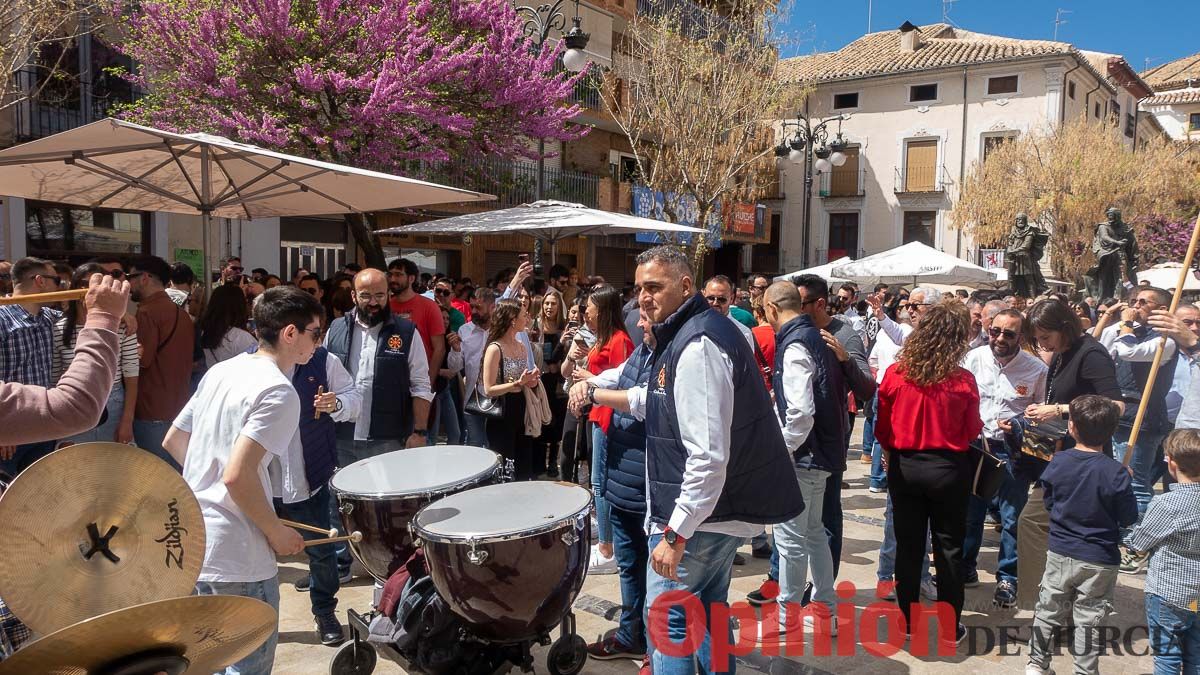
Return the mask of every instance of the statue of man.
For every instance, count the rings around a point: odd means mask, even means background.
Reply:
[[[1090,294],[1102,298],[1116,297],[1121,288],[1123,274],[1133,286],[1138,284],[1136,271],[1137,259],[1137,244],[1132,228],[1123,222],[1120,210],[1113,208],[1108,208],[1106,221],[1097,225],[1092,247],[1096,260],[1096,264],[1085,273],[1086,282]]]
[[[1033,298],[1044,292],[1047,288],[1038,264],[1046,240],[1040,228],[1030,225],[1026,213],[1018,213],[1014,227],[1009,235],[1005,258],[1009,284],[1015,295],[1026,298]]]

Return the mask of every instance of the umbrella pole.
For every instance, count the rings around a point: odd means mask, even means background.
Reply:
[[[1127,468],[1130,464],[1146,410],[1156,379],[1168,338],[1164,335],[1160,339],[1142,395],[1126,448],[1123,463]],[[1198,215],[1194,226],[1192,236],[1183,263],[1169,310],[1170,314],[1174,314],[1179,304],[1188,275],[1191,271],[1192,263],[1200,237],[1200,215]]]
[[[212,284],[211,273],[211,267],[209,257],[209,241],[212,217],[210,201],[211,151],[207,145],[201,145],[201,183],[200,187],[202,215],[202,234],[203,238],[202,251],[202,264],[203,292],[202,299],[207,299]]]
[[[209,258],[209,241],[212,217],[210,211],[206,210],[202,213],[202,270],[200,271],[202,294],[202,299],[206,298],[212,285],[211,268]]]

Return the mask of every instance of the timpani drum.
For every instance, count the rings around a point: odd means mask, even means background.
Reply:
[[[582,587],[589,561],[591,492],[577,485],[545,481],[496,484],[465,491],[440,499],[421,510],[412,522],[413,534],[424,550],[428,571],[439,594],[452,610],[468,623],[470,632],[480,638],[499,643],[520,642],[548,634],[563,619]]]
[[[383,582],[416,552],[408,527],[411,520],[423,507],[440,498],[471,488],[494,483],[503,479],[503,461],[500,455],[482,448],[467,446],[432,446],[394,451],[356,462],[337,471],[330,481],[330,489],[337,500],[344,532],[362,532],[362,541],[349,543],[356,557],[373,577]]]

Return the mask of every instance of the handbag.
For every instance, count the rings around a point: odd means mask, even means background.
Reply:
[[[472,391],[464,407],[465,412],[488,418],[499,419],[504,416],[504,405],[503,396],[497,397],[489,397],[484,394],[477,385]],[[497,384],[501,384],[503,365],[501,364],[497,374]],[[489,343],[488,347],[492,345],[498,343]],[[482,375],[482,363],[481,363],[480,371]]]
[[[969,448],[973,469],[972,494],[984,501],[989,502],[998,493],[1008,474],[1007,461],[992,454],[988,445],[986,437],[980,435],[981,447],[972,444]]]
[[[1062,449],[1064,441],[1068,434],[1067,422],[1057,418],[1038,423],[1025,417],[1021,442],[1021,454],[1029,456],[1047,462],[1051,460],[1054,453]],[[1053,396],[1053,379],[1061,363],[1062,355],[1056,355],[1047,377],[1048,387],[1044,404],[1048,404]]]

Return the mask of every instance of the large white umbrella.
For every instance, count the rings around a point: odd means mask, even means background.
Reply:
[[[202,216],[205,268],[203,276],[207,281],[209,269],[208,232],[212,216],[254,219],[263,217],[359,213],[404,207],[495,199],[492,195],[280,153],[208,134],[178,134],[114,119],[106,119],[0,151],[0,194],[96,208],[161,211]]]
[[[1177,287],[1182,264],[1177,262],[1169,262],[1156,265],[1137,272],[1139,282],[1148,281],[1152,286],[1166,290],[1171,290]],[[1200,291],[1200,280],[1194,273],[1185,275],[1184,291]]]
[[[854,261],[849,256],[844,256],[833,261],[814,267],[800,270],[787,274],[775,277],[773,281],[792,281],[801,275],[810,274],[822,277],[829,283],[840,284],[850,280],[836,277],[832,274],[833,267]]]
[[[965,286],[978,286],[994,283],[997,277],[991,271],[918,242],[912,242],[891,250],[865,257],[858,260],[832,267],[832,275],[846,278],[863,285],[885,284],[918,284],[923,283]]]
[[[551,244],[553,258],[557,241],[570,236],[591,236],[621,234],[652,233],[697,235],[706,233],[704,229],[586,207],[580,204],[548,200],[542,200],[520,206],[474,214],[469,214],[380,230],[379,234],[439,234],[446,235],[521,234]]]

